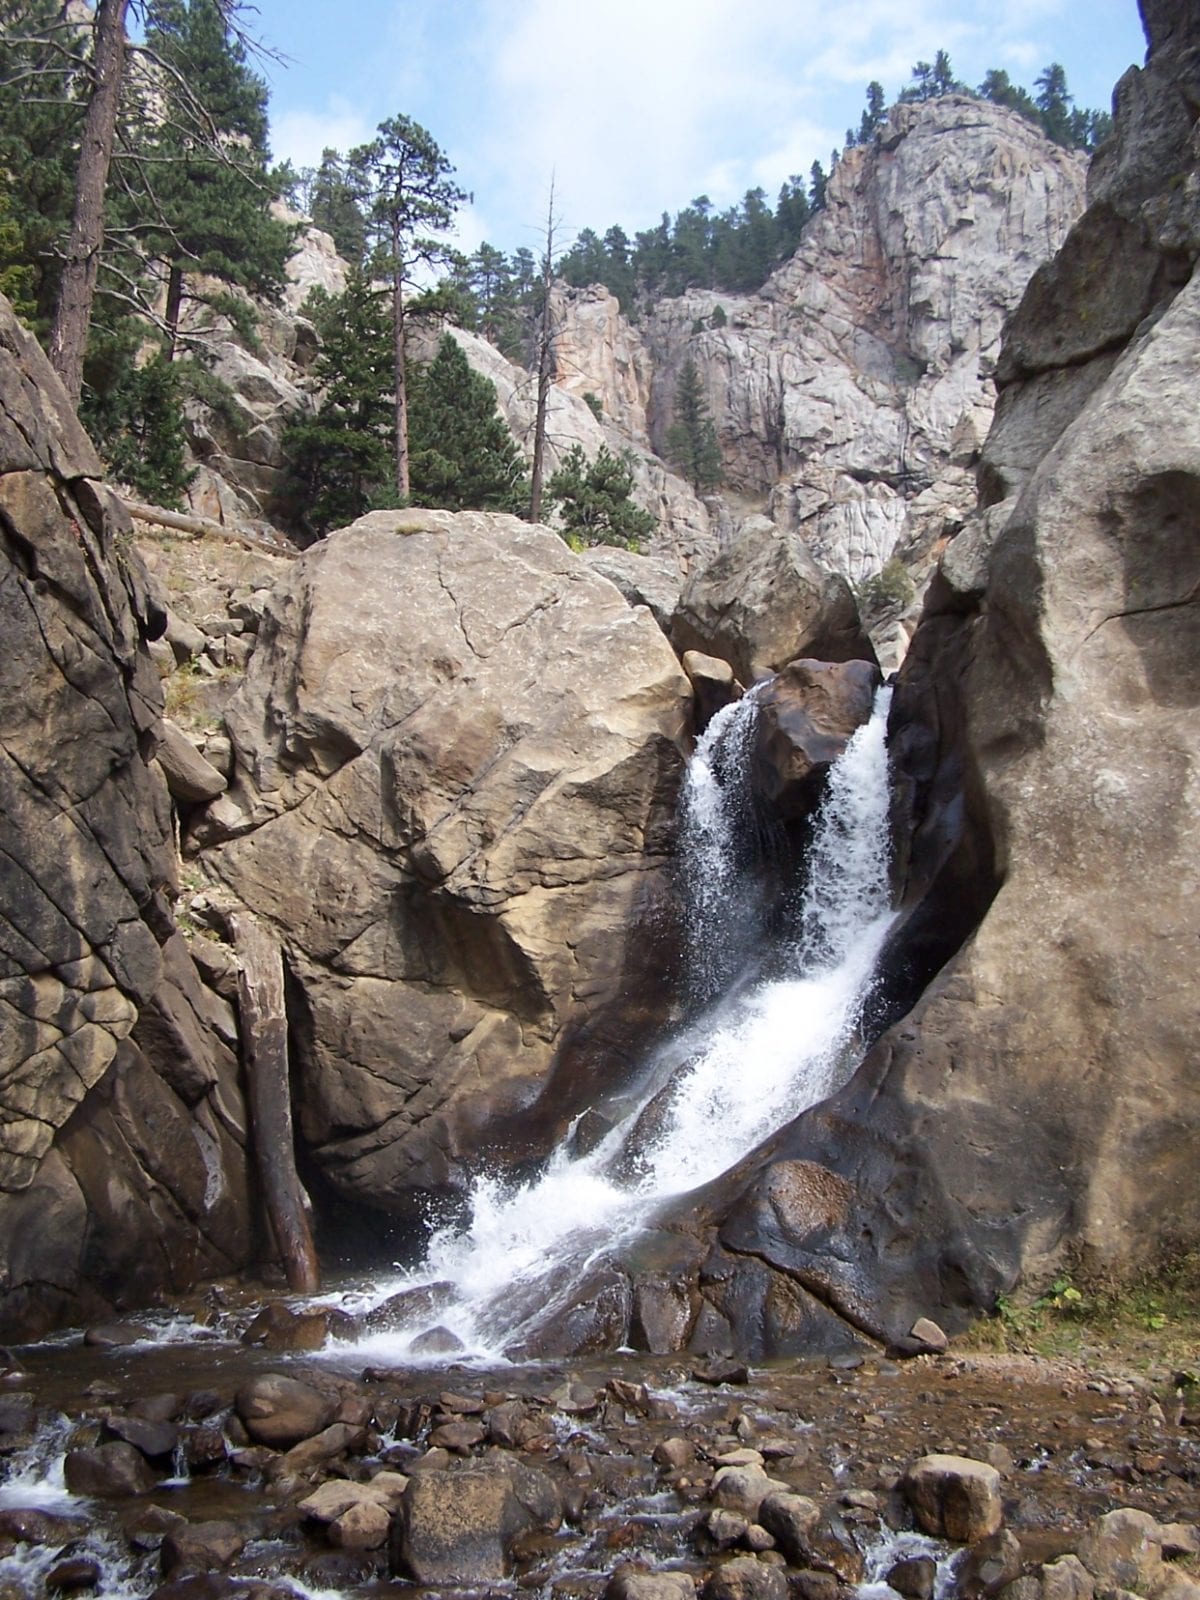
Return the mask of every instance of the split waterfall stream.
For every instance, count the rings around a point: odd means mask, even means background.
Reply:
[[[634,1239],[666,1203],[718,1177],[778,1128],[840,1087],[858,1064],[857,1032],[893,915],[889,906],[889,786],[886,729],[890,689],[879,690],[870,720],[860,727],[830,771],[826,795],[814,824],[803,887],[768,941],[760,928],[758,883],[748,869],[746,831],[752,824],[748,769],[756,712],[755,691],[715,715],[689,763],[682,802],[680,845],[686,895],[691,1016],[649,1064],[639,1096],[597,1144],[580,1154],[566,1141],[536,1178],[517,1184],[484,1175],[475,1182],[467,1222],[435,1230],[421,1266],[381,1281],[346,1307],[361,1314],[399,1299],[395,1325],[357,1340],[358,1355],[390,1364],[419,1359],[433,1325],[450,1336],[457,1357],[492,1362],[520,1349],[523,1336],[567,1303],[595,1265]]]

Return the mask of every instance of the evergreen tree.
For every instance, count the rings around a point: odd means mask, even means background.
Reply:
[[[144,499],[169,508],[181,508],[183,497],[197,473],[187,465],[183,416],[184,374],[179,364],[169,364],[160,352],[140,366],[130,355],[128,336],[119,335],[94,339],[87,371],[88,381],[79,413],[113,476]]]
[[[306,209],[315,226],[329,233],[339,254],[352,265],[362,266],[366,245],[366,226],[348,164],[336,149],[326,148],[322,153],[321,162],[312,175]]]
[[[706,402],[700,376],[693,359],[688,357],[682,369],[675,397],[674,418],[666,439],[668,455],[688,479],[698,494],[708,491],[719,485],[723,475],[722,461],[714,424]]]
[[[775,212],[776,226],[781,258],[791,257],[799,243],[804,226],[811,214],[806,187],[800,175],[792,175],[781,188]]]
[[[412,503],[452,510],[474,509],[519,512],[528,502],[530,488],[523,463],[507,425],[498,413],[495,385],[471,369],[461,348],[449,334],[441,340],[436,358],[412,386],[410,432]]]
[[[311,376],[320,397],[316,415],[298,417],[283,433],[283,450],[290,467],[280,509],[283,516],[318,536],[355,519],[375,505],[388,503],[394,471],[394,413],[391,391],[393,371],[392,328],[385,300],[362,271],[353,269],[343,294],[334,298],[318,288],[306,299],[305,312],[313,321],[322,345]]]
[[[393,336],[393,381],[396,452],[396,493],[406,499],[411,487],[409,462],[406,336],[406,297],[420,268],[446,262],[451,251],[435,237],[448,229],[458,205],[469,197],[453,181],[454,169],[428,131],[408,117],[399,116],[380,123],[376,140],[351,152],[350,165],[368,201],[368,240],[374,247],[372,265],[391,285]]]
[[[1041,115],[1042,126],[1048,137],[1058,144],[1069,147],[1072,143],[1071,132],[1071,107],[1073,98],[1068,91],[1065,71],[1059,63],[1055,62],[1046,67],[1035,81],[1036,97],[1035,102]]]
[[[567,542],[579,547],[606,543],[637,551],[657,526],[655,517],[635,505],[630,497],[634,480],[632,461],[627,452],[614,457],[604,445],[589,466],[581,446],[574,445],[550,480],[547,495],[560,506]]]
[[[1015,110],[1032,122],[1040,123],[1040,113],[1028,91],[1012,83],[1007,72],[1001,69],[990,69],[979,87],[978,95],[992,102]]]
[[[815,160],[812,165],[809,198],[810,214],[825,209],[828,179],[819,161]]]
[[[868,85],[866,93],[867,104],[862,116],[858,133],[858,142],[863,145],[870,145],[886,119],[885,95],[882,85],[873,79]]]
[[[266,85],[247,66],[245,47],[230,29],[218,0],[148,0],[146,46],[167,69],[150,80],[150,95],[161,100],[161,115],[151,109],[133,153],[147,180],[138,192],[126,187],[124,209],[149,254],[162,260],[167,269],[165,321],[167,359],[174,354],[186,294],[230,311],[229,299],[198,286],[197,279],[210,280],[269,299],[278,299],[285,282],[284,268],[294,237],[293,230],[270,215],[269,204],[279,191],[268,170]]]

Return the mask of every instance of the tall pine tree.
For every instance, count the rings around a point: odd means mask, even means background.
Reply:
[[[669,455],[698,493],[709,491],[719,484],[724,473],[715,427],[705,399],[701,379],[694,360],[689,356],[683,365],[676,391],[673,422],[668,432],[666,442]]]
[[[498,412],[495,385],[471,369],[459,344],[448,334],[441,341],[436,358],[412,385],[410,416],[411,499],[414,504],[452,510],[474,509],[519,512],[528,505],[530,487],[523,462],[507,425]]]

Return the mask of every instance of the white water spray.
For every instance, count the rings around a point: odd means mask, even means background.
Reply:
[[[738,987],[695,1020],[677,1043],[675,1071],[665,1085],[659,1075],[640,1104],[587,1155],[558,1151],[538,1178],[518,1186],[483,1177],[473,1189],[469,1224],[435,1232],[422,1267],[376,1286],[364,1303],[369,1309],[411,1290],[435,1286],[431,1305],[405,1326],[360,1340],[356,1351],[386,1361],[412,1361],[431,1322],[453,1333],[467,1355],[494,1361],[546,1316],[569,1304],[594,1263],[634,1237],[664,1203],[722,1174],[776,1129],[842,1086],[858,1061],[857,1032],[892,915],[888,906],[888,776],[885,731],[890,691],[882,690],[870,721],[857,731],[833,770],[810,850],[806,887],[773,967],[783,974]],[[715,717],[690,764],[680,842],[690,876],[690,960],[705,967],[700,993],[716,975],[734,977],[729,954],[732,935],[758,925],[752,885],[744,876],[745,772],[756,714],[752,696]]]

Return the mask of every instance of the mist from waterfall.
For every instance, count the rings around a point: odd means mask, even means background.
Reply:
[[[363,1337],[355,1349],[380,1361],[413,1361],[412,1341],[434,1323],[458,1337],[468,1357],[495,1361],[549,1314],[566,1305],[595,1262],[615,1252],[653,1221],[664,1204],[721,1175],[777,1129],[842,1086],[860,1059],[858,1029],[891,921],[888,884],[889,796],[886,726],[890,690],[879,690],[871,719],[858,730],[833,768],[809,849],[803,886],[765,946],[747,831],[753,824],[747,774],[758,704],[753,692],[715,716],[689,764],[681,805],[680,850],[686,887],[688,963],[695,1005],[689,1020],[648,1066],[642,1097],[586,1155],[561,1146],[537,1177],[520,1184],[484,1175],[474,1184],[467,1223],[435,1231],[421,1266],[375,1285],[358,1312],[424,1286],[434,1286],[430,1306],[408,1325]]]

